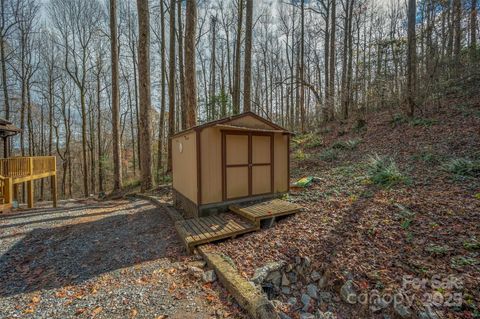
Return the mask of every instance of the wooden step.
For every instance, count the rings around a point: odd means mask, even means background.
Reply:
[[[278,199],[267,201],[254,204],[247,204],[242,206],[238,205],[230,205],[229,208],[232,211],[249,220],[253,222],[259,227],[261,220],[281,216],[298,213],[302,210],[301,206],[297,204]]]
[[[191,253],[196,246],[215,241],[228,238],[234,238],[239,235],[258,230],[257,226],[244,219],[227,219],[221,216],[210,216],[198,218],[178,221],[175,224],[177,232],[183,241],[187,249],[188,253]]]

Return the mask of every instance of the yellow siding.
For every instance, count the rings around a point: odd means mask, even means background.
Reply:
[[[202,204],[208,204],[222,201],[222,176],[221,143],[221,132],[218,128],[210,127],[201,131],[201,165],[202,175],[201,179],[202,189]]]
[[[274,167],[275,176],[274,177],[274,193],[287,192],[289,188],[288,173],[288,135],[279,134],[275,134],[274,155],[275,160]]]
[[[191,132],[184,135],[177,137],[172,140],[172,159],[173,181],[173,188],[195,203],[197,203],[197,179],[196,144],[196,132]]]

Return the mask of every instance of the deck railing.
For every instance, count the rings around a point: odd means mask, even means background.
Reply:
[[[3,202],[0,202],[1,204],[11,205],[13,201],[14,185],[27,182],[28,207],[33,207],[34,193],[33,180],[49,177],[52,177],[52,198],[55,208],[56,206],[56,156],[38,156],[36,157],[17,157],[2,159],[0,159],[0,201],[3,197]]]
[[[6,177],[10,177],[14,179],[23,177],[39,175],[51,173],[55,173],[56,169],[56,161],[55,156],[38,156],[36,157],[17,157],[2,159],[0,159],[0,176]]]

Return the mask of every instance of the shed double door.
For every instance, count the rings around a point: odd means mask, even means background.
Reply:
[[[233,199],[272,193],[273,191],[273,170],[274,166],[273,151],[273,134],[267,133],[228,131],[222,131],[222,148],[223,154],[222,158],[223,166],[223,200],[229,200]]]

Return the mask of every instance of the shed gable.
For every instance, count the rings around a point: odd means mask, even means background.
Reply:
[[[255,129],[274,130],[278,128],[273,125],[269,124],[267,121],[263,121],[259,119],[258,119],[250,114],[245,114],[247,115],[237,118],[233,119],[223,124],[226,124],[234,126],[245,127]]]

